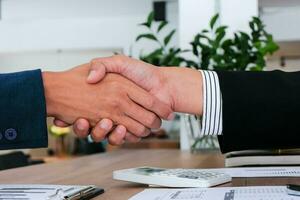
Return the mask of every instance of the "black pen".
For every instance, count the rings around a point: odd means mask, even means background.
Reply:
[[[296,196],[300,196],[300,185],[290,184],[288,184],[287,187],[287,194],[290,195]]]
[[[104,191],[102,188],[99,188],[90,186],[85,188],[84,188],[80,190],[64,196],[64,199],[69,200],[87,200],[99,195],[105,192]]]

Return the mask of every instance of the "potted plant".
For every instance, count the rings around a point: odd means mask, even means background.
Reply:
[[[197,69],[210,70],[219,70],[242,71],[250,70],[255,71],[262,71],[266,65],[266,56],[273,53],[279,49],[278,45],[274,41],[272,35],[265,30],[265,26],[258,17],[253,17],[249,23],[250,33],[239,31],[234,32],[232,37],[227,37],[227,31],[228,27],[224,25],[218,25],[219,14],[214,15],[209,22],[209,28],[203,30],[194,37],[191,43],[191,49],[183,50],[177,47],[170,47],[169,44],[177,30],[173,30],[165,35],[161,35],[162,31],[169,24],[163,21],[155,25],[152,11],[148,16],[146,21],[140,25],[147,27],[147,33],[140,34],[136,39],[137,42],[142,39],[146,39],[151,40],[157,44],[158,48],[147,54],[141,54],[140,59],[146,62],[159,66],[180,66],[189,67]],[[217,148],[218,144],[216,137],[211,136],[195,137],[198,133],[200,129],[198,120],[202,118],[189,115],[183,115],[186,127],[189,135],[192,142],[191,146],[193,150],[198,149]],[[186,52],[192,52],[194,59],[185,59],[182,54]]]

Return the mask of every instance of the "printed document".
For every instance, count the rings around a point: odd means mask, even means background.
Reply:
[[[257,200],[300,200],[300,196],[292,196],[287,194],[287,190],[286,186],[256,186],[254,187],[231,187],[209,188],[204,188],[182,189],[147,189],[131,198],[128,200]]]
[[[244,168],[224,168],[208,169],[204,169],[202,170],[215,171],[222,172],[227,174],[234,178],[235,177],[300,177],[300,167],[250,167]]]

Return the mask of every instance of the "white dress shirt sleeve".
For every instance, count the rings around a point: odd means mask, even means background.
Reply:
[[[217,73],[213,71],[209,71],[201,70],[199,71],[202,73],[203,81],[203,115],[201,119],[200,117],[200,128],[201,126],[200,134],[203,135],[221,135],[222,133],[223,128],[222,119],[222,96],[220,87],[219,80]]]

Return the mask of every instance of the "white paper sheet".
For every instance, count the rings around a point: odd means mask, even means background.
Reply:
[[[263,186],[257,187],[229,187],[215,188],[211,188],[203,189],[205,188],[187,189],[147,189],[131,198],[128,200],[300,200],[300,197],[296,196],[291,196],[287,194],[285,186],[269,186],[265,187]]]
[[[252,167],[250,168],[223,168],[209,169],[205,169],[205,170],[222,172],[227,174],[231,176],[232,177],[300,177],[300,167]]]
[[[0,199],[2,200],[2,199],[6,200],[7,199],[11,200],[15,199],[20,200],[58,200],[63,199],[62,197],[67,193],[82,189],[83,188],[88,187],[86,186],[77,186],[67,185],[69,186],[63,185],[26,185],[1,185],[0,183]]]

